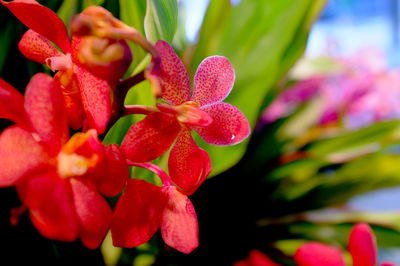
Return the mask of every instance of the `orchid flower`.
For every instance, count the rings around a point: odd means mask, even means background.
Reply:
[[[179,191],[171,182],[169,177],[162,169],[155,165],[148,163],[143,164],[131,163],[129,165],[142,167],[152,171],[158,175],[162,181],[163,186],[159,187],[141,179],[130,179],[124,192],[118,201],[114,211],[111,227],[111,232],[114,246],[123,247],[135,247],[148,241],[160,227],[162,236],[166,244],[184,253],[191,253],[198,245],[198,228],[197,217],[193,205],[187,196]]]
[[[239,261],[233,264],[233,266],[279,266],[279,264],[278,264],[273,261],[268,257],[266,255],[259,251],[254,249],[255,250],[251,250],[247,259]]]
[[[90,130],[85,133],[77,133],[69,140],[69,131],[66,113],[63,103],[63,97],[55,81],[49,76],[39,73],[32,78],[26,89],[25,98],[15,89],[0,78],[0,117],[12,120],[17,124],[4,130],[0,136],[0,164],[3,168],[0,172],[0,187],[15,186],[25,209],[28,209],[33,224],[41,234],[48,238],[63,241],[73,241],[79,237],[87,248],[97,248],[109,229],[112,215],[112,211],[107,202],[99,193],[109,196],[115,196],[123,189],[129,176],[129,169],[117,145],[103,146],[97,137],[96,130]],[[14,222],[18,217],[12,217]],[[14,211],[16,215],[21,214]]]
[[[247,119],[240,110],[230,104],[221,102],[231,91],[235,78],[234,69],[228,60],[221,56],[214,56],[206,58],[200,65],[195,75],[193,92],[191,96],[191,86],[188,74],[182,62],[168,43],[159,40],[155,46],[161,58],[159,77],[162,91],[161,98],[169,104],[163,103],[156,104],[158,108],[154,110],[145,106],[126,106],[127,113],[140,113],[148,114],[146,118],[132,126],[123,140],[121,147],[128,159],[137,162],[147,162],[157,158],[167,151],[177,138],[176,142],[171,151],[168,164],[169,172],[173,182],[186,194],[192,194],[204,180],[211,170],[210,160],[208,154],[197,146],[191,135],[192,129],[198,133],[207,143],[215,145],[231,145],[239,143],[249,135],[250,129]]]
[[[125,41],[113,41],[108,39],[88,38],[74,35],[71,43],[65,26],[61,19],[52,11],[33,0],[15,0],[11,2],[0,1],[5,6],[24,24],[30,29],[23,36],[19,44],[20,51],[29,59],[42,64],[47,64],[51,70],[56,71],[55,79],[59,84],[63,93],[69,123],[73,129],[77,129],[83,127],[96,129],[100,135],[104,132],[116,104],[115,89],[117,81],[125,72],[130,64],[132,57],[129,47]],[[54,43],[62,52],[55,48],[50,42]]]
[[[364,223],[359,223],[353,227],[349,237],[348,249],[352,257],[353,266],[375,266],[377,262],[377,250],[375,237],[370,227]],[[302,245],[296,252],[294,258],[298,266],[318,266],[322,265],[329,266],[345,266],[345,264],[341,250],[327,245],[316,242],[310,242]],[[394,266],[396,265],[390,262],[385,262],[379,265],[382,266]]]

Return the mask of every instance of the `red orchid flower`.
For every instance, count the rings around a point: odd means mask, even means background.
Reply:
[[[12,120],[17,124],[4,130],[0,136],[0,164],[3,168],[0,172],[0,187],[15,186],[23,204],[28,209],[33,224],[41,234],[48,238],[62,241],[73,241],[79,237],[87,248],[97,248],[109,229],[112,215],[112,211],[105,199],[100,195],[99,191],[108,196],[114,196],[122,190],[129,176],[129,170],[118,146],[112,145],[105,147],[98,141],[96,130],[90,130],[85,133],[77,133],[70,140],[66,114],[61,93],[55,81],[50,76],[40,73],[35,75],[27,86],[25,98],[14,88],[0,79],[0,117]]]
[[[130,179],[124,192],[118,201],[114,211],[111,226],[111,230],[114,246],[123,247],[135,247],[148,241],[160,227],[162,236],[166,244],[184,253],[191,253],[198,245],[198,228],[197,217],[193,206],[189,198],[178,190],[171,182],[169,177],[162,169],[155,165],[148,163],[143,164],[131,163],[131,165],[146,168],[154,172],[162,179],[163,186],[159,187],[141,179]]]
[[[133,125],[128,132],[123,141],[121,146],[128,159],[137,162],[148,162],[160,156],[167,151],[178,136],[178,138],[171,151],[168,164],[170,175],[173,181],[185,194],[192,194],[204,180],[211,170],[210,160],[208,154],[197,146],[191,135],[191,129],[195,130],[207,143],[217,145],[232,145],[240,142],[248,136],[250,132],[248,121],[241,111],[232,105],[221,101],[231,92],[235,76],[233,67],[225,57],[219,56],[208,57],[201,63],[195,75],[193,93],[191,97],[191,87],[189,77],[182,62],[168,43],[158,40],[156,47],[161,59],[159,77],[162,90],[161,98],[170,104],[161,103],[157,105],[158,109],[151,113],[143,120]],[[146,109],[139,106],[128,106],[126,110],[141,113],[146,113]]]
[[[349,251],[352,257],[353,266],[375,266],[377,262],[377,250],[375,237],[370,227],[364,223],[360,223],[354,226],[350,234],[348,246]],[[302,245],[296,252],[294,258],[296,263],[300,266],[317,266],[321,265],[332,266],[344,266],[346,265],[343,258],[342,253],[339,249],[323,244],[316,242],[310,242]],[[395,264],[390,262],[385,262],[379,265],[382,266],[395,266]]]
[[[274,262],[268,257],[266,255],[259,251],[254,249],[255,250],[251,250],[248,258],[244,260],[239,261],[233,264],[233,266],[278,266],[280,265]]]
[[[0,0],[18,19],[30,29],[23,36],[19,44],[20,51],[29,59],[42,64],[46,64],[54,71],[58,71],[55,77],[63,92],[69,123],[73,129],[77,129],[83,126],[97,129],[99,135],[103,133],[111,116],[113,107],[116,101],[112,102],[117,80],[122,76],[129,66],[132,56],[126,41],[119,41],[110,44],[111,40],[102,40],[73,36],[71,43],[65,26],[61,19],[52,11],[33,0],[16,0],[9,2]],[[113,50],[117,57],[116,62],[96,67],[87,62],[88,58],[100,58],[100,54],[104,54],[104,49],[114,46],[109,51]],[[91,51],[93,42],[97,43],[97,48],[102,51]],[[64,53],[55,48],[50,41],[59,47]]]

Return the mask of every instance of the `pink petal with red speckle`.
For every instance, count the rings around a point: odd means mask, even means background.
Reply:
[[[96,186],[99,191],[105,195],[111,197],[116,196],[124,188],[129,177],[129,169],[127,165],[124,157],[119,147],[114,144],[105,147],[104,159],[96,168],[94,172],[90,175],[90,179]]]
[[[91,249],[95,249],[100,245],[108,231],[111,222],[112,212],[110,207],[107,202],[97,191],[94,185],[83,179],[71,178],[70,181],[72,190],[75,209],[80,226],[80,230],[79,234],[81,239],[85,246]]]
[[[213,121],[210,126],[204,127],[192,127],[207,143],[215,145],[231,145],[236,144],[244,140],[250,133],[250,128],[247,119],[241,111],[234,106],[230,104],[221,102],[216,104],[201,107],[200,109],[208,114],[212,117]]]
[[[0,187],[12,186],[33,171],[37,170],[37,169],[46,165],[49,159],[42,146],[37,143],[30,133],[23,129],[16,126],[12,126],[4,130],[0,136],[0,163],[1,167],[0,176]]]
[[[118,201],[116,206],[114,212],[111,228],[112,237],[114,246],[123,247],[135,247],[150,240],[159,227],[162,213],[167,199],[165,194],[161,192],[161,188],[154,185],[146,181],[138,179],[130,179],[126,188],[123,194]]]
[[[194,79],[194,84],[193,95],[191,100],[197,103],[201,106],[219,102],[226,98],[230,92],[233,86],[235,78],[235,73],[233,68],[231,64],[228,59],[222,56],[213,56],[207,58],[202,61],[197,70]]]
[[[62,241],[73,241],[78,237],[79,225],[74,208],[72,194],[69,180],[60,178],[54,170],[47,172],[43,172],[27,179],[17,187],[21,199],[27,206],[29,210],[32,222],[41,234],[47,238]]]
[[[89,127],[92,128],[97,129],[98,133],[100,134],[104,133],[106,127],[111,116],[111,89],[108,83],[104,80],[100,79],[81,67],[75,66],[75,71],[77,75],[77,81],[80,89],[83,105],[88,121]]]
[[[0,118],[8,119],[14,122],[20,126],[30,128],[30,123],[26,116],[24,108],[24,98],[21,93],[9,84],[0,78]]]
[[[362,223],[358,223],[360,224],[355,225],[352,230],[350,234],[348,248],[352,256],[353,262],[353,266],[371,266],[376,265],[377,259],[377,253],[376,242],[375,237],[371,229],[368,224]]]
[[[46,7],[32,0],[15,0],[11,2],[0,1],[3,5],[9,9],[21,22],[29,28],[33,30],[54,43],[63,51],[68,54],[71,50],[70,43],[68,35],[67,30],[63,22],[53,11]]]
[[[169,44],[166,42],[161,40],[156,43],[155,48],[159,52],[161,59],[161,64],[160,71],[158,75],[160,80],[160,84],[162,89],[162,99],[174,105],[178,105],[190,99],[191,87],[190,81],[185,66]]]
[[[60,89],[51,77],[43,73],[39,73],[34,76],[29,83],[26,89],[25,98],[25,110],[31,122],[32,127],[46,146],[48,150],[55,154],[58,153],[62,146],[69,139],[69,131],[64,102]]]
[[[161,230],[162,236],[166,244],[178,250],[179,251],[187,254],[192,252],[198,245],[199,240],[198,237],[199,230],[198,226],[197,217],[193,205],[187,196],[178,191],[174,186],[167,186],[162,189],[165,194],[169,196],[162,214],[161,221]]]
[[[122,150],[127,158],[135,162],[148,162],[157,158],[169,149],[176,138],[181,129],[181,127],[174,116],[158,112],[148,115],[146,118],[135,124],[130,128],[121,145]]]
[[[278,264],[271,260],[271,259],[261,252],[257,250],[252,250],[250,253],[249,257],[250,263],[251,261],[250,265],[265,266],[279,266],[279,264]]]
[[[342,252],[338,249],[330,246],[315,242],[311,242],[304,244],[299,248],[298,248],[294,256],[294,259],[297,265],[302,266],[322,266],[320,265],[329,266],[344,266],[346,265],[343,259]]]
[[[189,195],[195,192],[211,171],[211,162],[207,152],[199,148],[191,136],[191,129],[183,129],[180,134],[176,143],[171,151],[169,158],[168,166],[171,179],[182,191],[184,193]]]
[[[18,46],[22,54],[29,59],[33,61],[37,62],[41,64],[45,64],[46,59],[52,57],[58,57],[64,55],[58,50],[45,38],[39,34],[32,30],[28,30],[23,36],[19,42]]]

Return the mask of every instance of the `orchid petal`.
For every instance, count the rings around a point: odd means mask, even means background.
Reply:
[[[30,120],[33,128],[43,142],[54,154],[58,153],[62,146],[69,139],[69,132],[66,114],[64,106],[64,101],[60,89],[55,81],[49,76],[40,72],[32,78],[26,89],[25,98],[25,109]]]
[[[35,1],[31,0],[15,0],[11,2],[0,1],[3,5],[9,9],[22,23],[39,34],[56,44],[60,49],[66,53],[68,53],[71,51],[69,38],[68,35],[67,30],[62,20],[51,10]]]
[[[31,220],[34,225],[42,235],[48,238],[61,241],[73,241],[78,237],[79,225],[74,208],[70,185],[67,179],[62,179],[57,175],[55,171],[48,171],[29,178],[16,187],[22,201],[26,204],[29,209]]]
[[[85,246],[91,249],[97,248],[101,243],[108,231],[111,222],[112,212],[110,207],[104,198],[100,195],[92,184],[82,179],[72,178],[70,180],[73,196],[74,204],[78,220],[80,224],[80,237]]]
[[[0,137],[0,164],[2,168],[0,172],[0,187],[12,186],[33,171],[47,164],[48,156],[40,144],[37,143],[30,133],[16,126],[12,126],[4,130]]]
[[[329,266],[344,266],[346,265],[343,259],[342,252],[338,249],[330,246],[315,242],[310,242],[305,244],[304,244],[298,248],[294,256],[294,259],[297,265],[302,266],[322,266],[320,265]]]
[[[19,42],[18,46],[22,54],[27,58],[33,61],[37,62],[41,64],[45,64],[47,58],[54,57],[59,57],[64,55],[52,45],[47,39],[36,32],[32,30],[28,30],[23,36]]]
[[[135,124],[130,128],[121,145],[122,150],[127,158],[135,162],[148,162],[157,158],[169,149],[176,138],[181,128],[175,117],[170,115],[158,112],[156,112],[147,116],[146,118]]]
[[[235,78],[235,73],[233,68],[231,64],[228,59],[222,56],[212,56],[203,60],[199,66],[197,70],[194,78],[194,82],[193,95],[191,100],[197,103],[201,106],[219,102],[226,98],[229,94],[233,86]]]
[[[120,149],[117,145],[113,144],[105,147],[104,159],[95,170],[93,174],[90,177],[91,181],[95,184],[98,190],[105,195],[112,197],[117,195],[124,188],[129,177],[129,169],[124,158]]]
[[[197,189],[206,178],[211,171],[211,162],[207,152],[199,148],[191,136],[190,129],[183,129],[180,134],[176,143],[172,149],[169,158],[168,166],[170,175],[173,182],[186,194],[190,195]]]
[[[159,52],[161,60],[160,72],[159,72],[158,76],[160,80],[160,84],[162,89],[162,99],[173,105],[178,105],[190,99],[191,87],[190,80],[187,72],[184,65],[180,59],[176,54],[172,48],[167,42],[161,40],[156,43],[155,48]]]
[[[118,201],[115,208],[111,226],[111,230],[114,246],[123,247],[134,247],[149,241],[159,227],[162,213],[167,199],[165,194],[161,192],[161,188],[143,180],[137,179],[130,179],[126,188],[123,194]]]
[[[198,226],[197,217],[193,205],[187,196],[181,193],[174,186],[168,186],[163,188],[163,192],[167,194],[168,198],[161,219],[161,230],[162,236],[166,244],[178,250],[179,251],[187,254],[192,252],[198,245],[199,240],[198,237],[199,230]]]
[[[30,127],[29,124],[30,124],[26,116],[24,108],[24,98],[21,93],[9,84],[0,78],[0,118],[8,119],[23,127]]]
[[[363,223],[358,223],[360,224],[355,225],[352,230],[350,234],[348,248],[352,256],[353,262],[353,266],[371,266],[376,265],[377,257],[377,253],[376,242],[375,237],[371,229],[367,224]]]
[[[108,83],[104,80],[100,79],[81,67],[75,66],[75,71],[77,75],[77,79],[79,86],[81,94],[84,109],[88,119],[89,127],[97,130],[99,134],[105,133],[104,132],[111,116],[111,89]]]
[[[278,264],[271,260],[271,259],[261,252],[257,250],[252,250],[250,253],[249,257],[250,263],[251,261],[250,265],[265,266],[279,266],[279,264]]]
[[[69,125],[75,130],[81,128],[86,117],[84,109],[83,110],[82,100],[76,75],[72,70],[68,71],[58,71],[54,77],[54,79],[60,87],[64,98],[64,104],[66,109],[68,120]]]
[[[237,144],[246,138],[250,133],[250,127],[247,119],[241,111],[234,106],[230,104],[221,102],[216,104],[201,107],[200,109],[208,114],[212,117],[213,121],[209,126],[205,127],[192,127],[207,143],[215,145],[222,145],[220,146]]]

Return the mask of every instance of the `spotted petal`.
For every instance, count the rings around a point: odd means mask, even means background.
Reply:
[[[70,182],[72,190],[75,209],[80,226],[80,237],[85,246],[91,249],[97,248],[101,243],[108,231],[111,222],[112,212],[110,207],[104,198],[100,195],[92,184],[83,179],[71,178]]]
[[[126,188],[116,205],[111,226],[112,239],[115,246],[122,247],[134,247],[147,242],[152,237],[159,227],[162,213],[167,199],[165,194],[161,191],[161,188],[143,180],[137,179],[130,179]]]
[[[15,0],[10,2],[0,1],[3,5],[7,7],[21,22],[29,28],[33,30],[54,43],[63,51],[68,54],[71,50],[70,43],[67,31],[65,26],[63,22],[53,11],[46,7],[33,0]]]
[[[162,99],[174,105],[178,105],[190,99],[191,87],[190,80],[184,65],[180,59],[176,54],[172,48],[167,42],[161,40],[156,43],[155,46],[160,55],[161,59],[161,65],[159,75],[160,83],[162,90]]]
[[[234,106],[230,104],[221,102],[211,105],[201,107],[200,109],[208,114],[212,117],[213,121],[210,126],[204,127],[192,127],[207,143],[215,145],[231,145],[236,144],[240,142],[246,138],[250,133],[250,128],[247,119],[241,111]]]
[[[353,266],[371,266],[376,265],[377,257],[377,253],[376,242],[375,237],[371,229],[368,225],[364,223],[359,224],[355,225],[350,234],[348,248],[352,256],[353,262]]]
[[[32,176],[18,186],[17,189],[21,199],[28,208],[30,213],[31,220],[34,225],[42,235],[48,238],[61,241],[73,241],[78,237],[79,227],[78,221],[75,213],[70,185],[67,179],[61,179],[54,170],[53,171],[43,172],[36,176]]]
[[[127,158],[135,162],[148,162],[157,158],[169,149],[176,138],[181,128],[175,117],[163,113],[157,112],[149,115],[146,118],[135,124],[130,128],[121,145],[122,150]]]
[[[199,231],[196,213],[192,203],[187,196],[178,191],[174,186],[168,186],[163,188],[163,192],[168,195],[168,199],[161,217],[161,230],[162,236],[166,244],[178,250],[179,251],[187,254],[192,252],[198,245],[198,235]]]
[[[172,181],[181,189],[183,193],[190,195],[201,185],[211,171],[211,162],[207,152],[199,148],[191,136],[190,129],[183,129],[180,134],[176,143],[171,151],[168,164],[169,171]]]
[[[53,152],[54,154],[58,153],[64,143],[68,140],[69,136],[68,124],[64,105],[64,101],[60,89],[51,77],[43,73],[39,73],[32,78],[26,89],[25,98],[25,109],[30,120],[32,127],[38,135],[43,143],[47,146],[48,150]]]
[[[315,242],[310,242],[305,244],[304,244],[297,250],[295,254],[294,259],[297,265],[302,266],[322,266],[320,265],[329,266],[344,266],[346,265],[343,259],[342,252],[338,249],[330,246]]]
[[[194,84],[193,95],[191,100],[197,103],[201,106],[219,102],[226,98],[230,92],[233,86],[235,78],[235,73],[233,68],[228,59],[222,56],[214,56],[206,58],[202,61],[197,70],[194,79]]]
[[[42,146],[37,143],[30,133],[20,127],[12,126],[12,127],[5,129],[0,136],[0,163],[1,167],[0,176],[0,187],[12,186],[29,174],[41,167],[46,166],[49,159]]]
[[[55,48],[48,40],[39,34],[32,30],[28,30],[23,36],[18,45],[20,50],[25,57],[33,61],[37,62],[41,64],[45,64],[47,58],[54,57],[58,57],[64,55],[60,51]]]
[[[21,126],[29,128],[30,124],[26,116],[24,108],[24,98],[21,93],[20,93],[14,88],[9,84],[0,78],[0,118],[8,119],[12,121]]]
[[[109,85],[106,81],[99,78],[95,76],[86,70],[78,66],[75,66],[75,71],[77,75],[77,82],[78,82],[81,94],[83,106],[88,120],[88,124],[90,128],[98,129],[97,130],[99,134],[105,133],[104,132],[111,116],[111,89]]]

